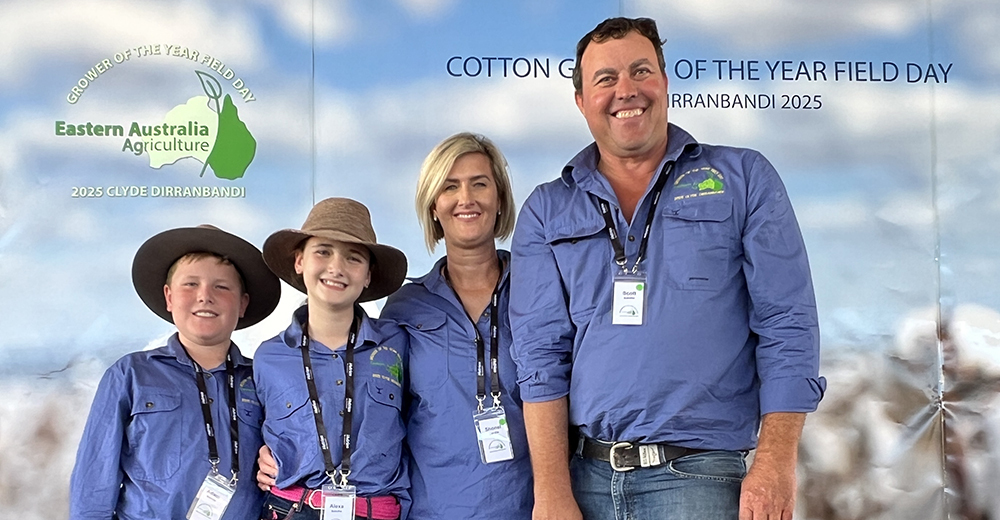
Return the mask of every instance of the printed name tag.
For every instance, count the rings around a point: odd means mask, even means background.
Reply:
[[[224,513],[235,492],[235,486],[231,484],[229,479],[221,475],[213,468],[206,477],[185,517],[190,520],[218,520]]]
[[[614,277],[613,291],[612,324],[617,325],[643,325],[645,293],[647,289],[645,273],[627,273],[621,272]]]
[[[481,413],[477,413],[473,416],[476,428],[481,457],[484,463],[490,463],[511,460],[514,456],[512,449],[504,408],[498,406],[488,409]]]
[[[322,520],[354,520],[355,516],[356,489],[353,485],[337,486],[332,484],[328,484],[322,487],[323,508],[321,516]]]

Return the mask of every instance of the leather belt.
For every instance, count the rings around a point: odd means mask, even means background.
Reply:
[[[681,447],[668,444],[643,444],[627,442],[608,443],[589,438],[581,435],[576,453],[585,458],[609,462],[614,470],[620,472],[629,471],[638,467],[644,468],[658,466],[682,457],[706,452],[707,450]]]

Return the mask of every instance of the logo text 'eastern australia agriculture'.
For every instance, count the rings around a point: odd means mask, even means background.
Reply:
[[[129,125],[111,124],[77,123],[62,121],[55,121],[55,136],[85,136],[123,138],[121,151],[137,156],[148,155],[150,167],[158,169],[186,158],[191,158],[203,164],[199,175],[203,176],[209,166],[217,178],[232,180],[243,177],[256,152],[256,141],[243,121],[239,118],[238,111],[229,93],[224,95],[221,84],[210,73],[195,71],[205,94],[194,97],[168,111],[161,121],[154,123],[133,121]]]

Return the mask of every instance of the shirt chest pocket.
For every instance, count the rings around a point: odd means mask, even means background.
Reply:
[[[154,389],[142,388],[134,394],[131,412],[131,422],[126,429],[128,441],[126,451],[123,455],[123,468],[131,478],[149,481],[161,481],[171,478],[179,469],[181,453],[181,441],[188,429],[181,406],[181,398],[176,392],[164,389]],[[207,442],[204,436],[200,439],[189,439],[188,442]]]
[[[602,293],[610,293],[610,282],[613,276],[614,254],[608,233],[605,231],[606,225],[595,206],[591,217],[556,219],[545,231],[545,242],[552,250],[565,289],[569,296],[569,311],[575,321],[587,320],[601,300]],[[602,278],[609,283],[594,283]]]
[[[663,211],[663,243],[657,249],[663,252],[669,286],[674,289],[689,290],[719,290],[739,271],[740,265],[734,261],[739,239],[732,213],[732,201],[728,199],[694,199],[676,204],[668,205]]]
[[[451,338],[446,323],[447,318],[445,313],[432,308],[428,308],[419,312],[413,312],[399,323],[406,330],[410,338],[408,365],[408,378],[410,391],[425,398],[432,397],[426,393],[441,387],[449,377],[449,354]]]

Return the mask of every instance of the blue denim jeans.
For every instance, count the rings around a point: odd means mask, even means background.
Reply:
[[[734,520],[738,518],[741,484],[746,472],[745,453],[729,451],[710,451],[676,459],[663,465],[649,468],[638,468],[625,472],[615,472],[608,463],[574,455],[569,463],[574,496],[586,520]]]

